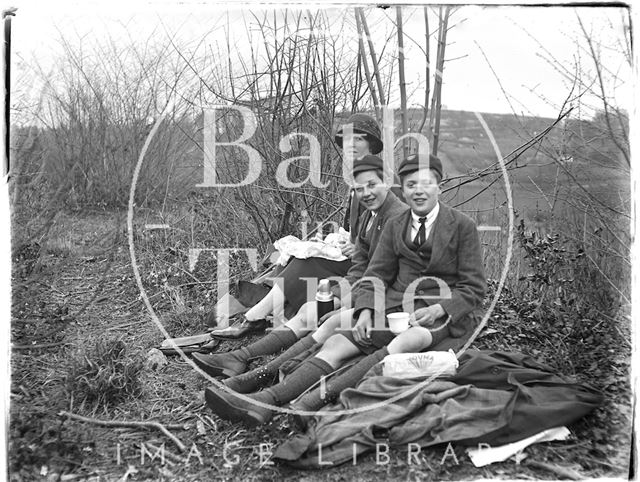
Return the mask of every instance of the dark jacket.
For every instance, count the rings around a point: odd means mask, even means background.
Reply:
[[[415,292],[416,301],[423,296],[433,297],[426,300],[428,305],[439,303],[450,317],[449,332],[454,338],[466,332],[465,317],[480,305],[485,294],[486,286],[480,242],[474,221],[465,215],[440,203],[440,209],[429,239],[416,251],[406,236],[411,220],[411,212],[407,211],[386,223],[374,254],[363,276],[377,278],[383,281],[385,288],[385,309],[402,306],[404,293],[412,282],[422,277],[431,277],[446,283],[451,295],[446,297],[435,279],[426,279],[419,282]],[[365,308],[375,309],[375,292],[373,283],[366,281],[357,285],[353,294],[356,313]],[[427,244],[432,250],[427,260],[420,254],[427,250]]]
[[[367,232],[366,228],[371,215],[370,211],[366,210],[361,214],[356,225],[355,252],[352,258],[352,266],[347,274],[346,279],[352,284],[362,277],[367,268],[377,246],[384,226],[391,219],[408,210],[408,206],[396,196],[393,192],[389,191],[385,200],[379,210],[369,231]]]
[[[355,244],[357,238],[358,230],[353,228],[358,226],[358,220],[360,217],[366,210],[358,201],[352,188],[347,199],[347,208],[343,222],[343,228],[348,231],[350,231],[351,237],[351,242]],[[396,175],[394,178],[394,185],[390,188],[390,192],[404,204],[404,200],[402,189],[399,184],[399,180]]]

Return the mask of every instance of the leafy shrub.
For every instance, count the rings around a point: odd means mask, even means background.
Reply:
[[[502,292],[502,303],[495,312],[496,318],[503,320],[501,327],[503,337],[508,346],[544,356],[544,362],[566,375],[578,375],[587,379],[597,387],[606,387],[616,375],[618,368],[615,353],[626,344],[624,320],[621,316],[621,303],[624,298],[606,273],[614,273],[621,261],[605,253],[600,255],[579,238],[564,231],[551,230],[546,234],[527,231],[524,221],[519,223],[516,237],[520,271],[516,282]],[[614,276],[617,281],[624,283],[623,276]]]
[[[529,297],[538,301],[540,305],[547,303],[555,307],[568,307],[574,305],[577,294],[575,288],[576,278],[583,267],[584,250],[580,247],[573,249],[568,244],[559,234],[548,234],[541,236],[535,232],[527,233],[525,229],[525,224],[522,220],[517,228],[517,236],[520,246],[524,252],[524,257],[529,264],[530,270],[525,276],[519,278],[527,283]]]

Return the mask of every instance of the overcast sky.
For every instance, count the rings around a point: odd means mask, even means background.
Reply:
[[[450,109],[527,114],[554,117],[569,91],[569,84],[557,71],[559,65],[570,70],[579,59],[583,72],[593,73],[593,64],[584,51],[579,55],[578,39],[586,46],[577,20],[579,15],[601,54],[601,63],[619,79],[607,87],[618,106],[629,106],[631,101],[631,69],[621,53],[621,42],[627,17],[624,9],[599,7],[570,8],[564,7],[495,7],[461,6],[452,16],[446,57],[453,60],[446,63],[444,73],[443,104]],[[27,88],[29,76],[23,74],[34,61],[48,67],[60,53],[59,38],[61,33],[73,39],[83,38],[85,42],[111,36],[118,41],[130,35],[136,42],[173,33],[185,49],[203,48],[202,37],[206,36],[205,45],[214,45],[222,41],[228,17],[237,55],[248,52],[246,26],[254,22],[252,14],[260,14],[258,7],[229,9],[225,6],[187,2],[142,2],[130,1],[110,7],[100,4],[65,2],[17,2],[18,10],[13,22],[14,89]],[[422,102],[425,64],[424,54],[408,39],[406,45],[408,90],[415,93],[409,100],[414,104]],[[377,48],[382,48],[383,40],[394,32],[395,10],[367,9],[367,16]],[[327,15],[344,34],[344,41],[356,46],[353,7],[332,7],[327,9]],[[405,7],[403,11],[406,34],[422,44],[424,37],[423,7]],[[391,104],[398,104],[396,93],[390,100]],[[268,7],[281,14],[283,7]],[[550,64],[547,60],[551,54],[557,61]],[[397,45],[394,37],[389,46]],[[435,14],[430,18],[435,25]],[[495,76],[500,77],[501,88]]]

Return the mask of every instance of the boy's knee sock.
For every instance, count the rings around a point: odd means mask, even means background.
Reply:
[[[271,370],[278,370],[282,364],[307,350],[317,343],[310,334],[298,340],[296,342],[290,345],[290,347],[266,365]],[[294,331],[288,330],[292,333]]]
[[[368,371],[385,357],[389,354],[387,348],[383,348],[365,357],[348,370],[327,383],[325,400],[329,401],[337,398],[342,390],[356,386]]]
[[[290,347],[295,344],[298,339],[295,333],[289,328],[284,327],[272,330],[266,335],[257,341],[241,349],[249,358],[277,353],[286,348]]]
[[[239,393],[249,393],[253,392],[259,388],[273,382],[273,380],[276,376],[280,367],[286,362],[292,358],[304,352],[316,343],[311,336],[306,336],[292,345],[289,349],[273,360],[250,371],[227,379],[225,383],[228,387]]]
[[[322,359],[313,357],[306,361],[283,381],[265,390],[271,394],[279,404],[284,404],[294,399],[323,377],[334,371],[333,367]]]
[[[342,391],[347,388],[355,387],[368,371],[372,367],[382,360],[388,353],[387,347],[385,347],[362,359],[352,367],[340,375],[335,377],[327,382],[324,392],[324,399],[320,395],[320,390],[314,390],[302,397],[299,401],[295,403],[295,408],[300,410],[313,411],[319,409],[326,404],[334,402]]]

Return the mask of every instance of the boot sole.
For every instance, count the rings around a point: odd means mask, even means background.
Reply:
[[[237,421],[243,421],[247,426],[252,427],[266,423],[269,419],[265,419],[261,415],[251,410],[234,406],[232,402],[228,398],[232,397],[232,395],[208,387],[205,391],[205,398],[207,406],[222,419],[236,422]],[[237,402],[243,402],[241,399]]]

